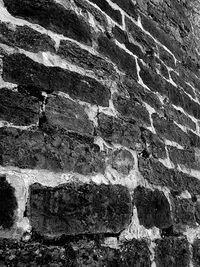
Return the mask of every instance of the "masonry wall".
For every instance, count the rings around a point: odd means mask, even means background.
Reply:
[[[0,266],[69,266],[169,267],[200,267],[200,114],[199,11],[200,1],[168,0],[136,0],[0,0],[0,7],[0,219]]]

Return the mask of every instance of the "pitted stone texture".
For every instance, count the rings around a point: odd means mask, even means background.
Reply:
[[[65,9],[63,5],[59,4],[52,0],[45,0],[45,2],[41,0],[34,1],[30,0],[4,0],[4,3],[8,11],[14,16],[22,18],[36,24],[38,24],[49,30],[54,31],[65,36],[76,39],[78,41],[83,42],[87,44],[91,44],[91,34],[89,26],[83,18],[78,16],[73,10],[69,10]]]
[[[14,124],[23,126],[38,123],[39,121],[40,106],[37,98],[30,96],[24,95],[18,92],[14,91],[5,88],[1,88],[3,89],[0,89],[0,120],[4,120]]]
[[[194,267],[196,267],[200,266],[200,241],[199,239],[195,239],[192,246],[193,250],[193,261]]]
[[[84,175],[98,173],[104,173],[105,167],[105,153],[101,152],[98,146],[93,144],[93,139],[77,135],[73,133],[70,134],[62,131],[52,132],[47,128],[48,134],[35,130],[26,131],[13,128],[0,128],[0,164],[3,166],[16,166],[20,168],[39,169],[45,169],[57,172],[63,171],[67,172],[73,171]]]
[[[159,240],[156,241],[157,245],[156,249],[155,258],[156,266],[159,267],[170,267],[168,266],[175,267],[179,266],[184,267],[188,267],[189,265],[190,258],[189,245],[187,239],[183,237],[170,237]]]
[[[73,42],[66,40],[61,40],[57,54],[68,61],[81,67],[85,69],[87,69],[93,71],[97,77],[105,78],[105,76],[111,78],[115,76],[116,74],[113,65],[106,60],[99,56],[93,54],[84,49],[83,49],[78,45]]]
[[[93,126],[84,110],[84,108],[76,102],[64,97],[56,95],[52,96],[50,96],[47,101],[47,103],[45,107],[45,114],[47,121],[48,124],[54,127],[57,127],[65,130],[70,131],[76,132],[80,134],[91,135],[93,134]]]
[[[17,47],[36,53],[40,51],[46,51],[55,52],[55,41],[52,40],[49,36],[45,34],[41,34],[41,33],[25,25],[24,26],[20,26],[12,25],[11,23],[1,22],[0,23],[0,31],[1,33],[0,38],[0,42],[4,44],[8,45],[12,47]]]
[[[0,227],[4,229],[11,228],[13,225],[15,221],[15,213],[17,209],[17,201],[15,195],[15,190],[6,180],[6,175],[0,175],[0,219]]]
[[[97,130],[99,134],[106,142],[120,144],[126,147],[136,150],[141,150],[143,146],[142,144],[139,127],[135,124],[129,123],[115,117],[109,116],[103,113],[100,113],[98,117],[98,126]]]
[[[130,195],[128,189],[120,185],[116,185],[74,184],[66,184],[53,188],[49,187],[45,187],[39,184],[33,184],[30,188],[30,222],[34,231],[47,236],[59,236],[63,234],[68,235],[107,233],[118,233],[124,229],[130,223],[132,212],[132,208]]]
[[[112,167],[118,171],[120,173],[124,175],[128,175],[133,168],[134,166],[134,159],[132,155],[128,150],[124,149],[120,149],[115,151],[114,152],[112,156]]]
[[[156,189],[155,191],[151,191],[151,190],[144,187],[138,186],[134,191],[134,202],[137,208],[137,211],[140,224],[141,224],[148,229],[152,227],[165,228],[171,227],[172,223],[170,211],[170,206],[168,201],[163,192],[160,191]]]
[[[26,87],[26,91],[28,91],[32,94],[39,93],[43,91],[50,93],[54,91],[60,91],[64,92],[77,99],[91,103],[103,106],[108,106],[109,103],[110,93],[109,89],[94,79],[74,72],[57,67],[48,67],[44,65],[38,63],[34,61],[28,57],[22,54],[14,54],[3,57],[3,79],[6,81],[13,82]]]

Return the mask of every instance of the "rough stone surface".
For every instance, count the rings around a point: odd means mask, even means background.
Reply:
[[[38,123],[39,119],[39,114],[40,108],[38,100],[35,97],[29,96],[24,95],[15,91],[12,91],[8,89],[4,88],[0,89],[0,120],[4,120],[14,124],[17,125],[27,125],[34,124]]]
[[[60,96],[56,95],[48,98],[47,103],[45,109],[45,116],[48,124],[54,127],[58,127],[65,130],[70,131],[76,132],[79,134],[92,135],[93,133],[93,126],[85,112],[82,106],[75,102],[67,98]]]
[[[47,0],[44,2],[41,0],[34,1],[28,0],[13,1],[11,0],[4,0],[4,3],[10,13],[15,16],[26,19],[31,22],[39,24],[45,28],[49,30],[54,31],[58,33],[85,43],[87,44],[91,44],[91,37],[90,28],[88,24],[72,10],[68,10],[64,8],[64,6],[51,0]]]
[[[170,237],[162,240],[157,240],[156,255],[156,266],[161,267],[174,266],[172,267],[181,266],[185,267],[189,266],[189,255],[190,255],[188,243],[186,239],[181,237]]]
[[[108,104],[110,93],[108,89],[96,80],[86,76],[83,76],[77,73],[68,71],[58,67],[47,67],[34,61],[26,56],[22,54],[13,54],[3,58],[3,78],[7,81],[12,82],[20,84],[18,85],[32,86],[36,87],[39,92],[44,91],[48,92],[59,91],[57,90],[67,93],[72,97],[77,98],[83,101],[89,102],[93,104],[98,104],[103,106],[107,106]]]
[[[131,199],[127,188],[120,185],[106,185],[84,184],[81,185],[71,184],[62,185],[54,188],[44,187],[38,184],[35,184],[30,187],[30,219],[33,230],[43,235],[56,236],[64,234],[66,235],[108,233],[118,233],[126,227],[130,222],[132,211]]]
[[[168,228],[172,223],[170,213],[170,208],[169,203],[167,199],[163,193],[158,190],[152,191],[143,187],[139,186],[134,191],[134,202],[137,208],[137,211],[140,224],[141,224],[147,228],[151,228],[151,227],[155,226],[162,229],[163,228]]]
[[[120,173],[124,175],[128,175],[133,168],[134,166],[134,159],[130,151],[124,149],[120,149],[115,151],[114,152],[112,156],[112,167],[118,171]]]

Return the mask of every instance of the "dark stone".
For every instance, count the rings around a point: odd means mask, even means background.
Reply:
[[[195,157],[195,153],[194,149],[186,149],[182,150],[175,147],[168,146],[167,148],[169,153],[169,157],[172,162],[176,165],[179,164],[185,165],[186,167],[193,168],[195,165],[195,161],[196,161]]]
[[[26,125],[35,124],[39,121],[39,117],[40,109],[39,103],[35,97],[29,96],[24,95],[18,92],[14,91],[5,88],[1,88],[3,89],[0,89],[0,120],[4,120],[14,124],[17,125],[22,125],[22,126]]]
[[[111,18],[119,24],[122,24],[122,16],[120,11],[112,8],[110,4],[105,0],[88,0],[91,2],[95,4]]]
[[[62,5],[51,0],[38,0],[34,1],[30,0],[4,0],[5,7],[7,8],[8,12],[14,16],[18,17],[23,18],[35,24],[38,24],[42,26],[47,29],[63,35],[74,39],[78,41],[83,42],[89,45],[91,44],[91,36],[90,27],[82,17],[78,17],[76,13],[72,10],[68,10]]]
[[[1,209],[0,216],[0,225],[3,229],[7,229],[11,228],[14,223],[15,219],[15,212],[17,208],[17,200],[15,196],[15,190],[6,180],[6,176],[2,175],[0,175],[0,211]]]
[[[159,240],[156,241],[157,245],[156,249],[155,258],[156,266],[159,267],[170,267],[168,266],[175,267],[179,266],[184,267],[188,267],[189,265],[190,258],[189,245],[187,239],[184,237],[166,237],[166,238]]]
[[[154,134],[150,131],[146,129],[142,128],[141,131],[141,137],[144,142],[146,147],[146,151],[154,157],[156,158],[160,158],[164,159],[167,158],[166,150],[165,148],[165,144],[160,140],[158,136]]]
[[[43,235],[59,236],[63,234],[68,235],[88,234],[107,233],[118,233],[124,229],[130,223],[132,212],[131,198],[128,189],[120,185],[73,184],[66,184],[53,188],[49,187],[45,187],[39,184],[34,184],[30,186],[30,222],[33,228],[33,230]]]
[[[169,188],[169,189],[180,193],[186,190],[187,190],[192,194],[199,194],[200,192],[200,181],[196,178],[188,175],[184,173],[178,171],[174,169],[169,169],[166,167],[160,162],[152,158],[146,159],[145,159],[141,157],[139,159],[139,170],[143,177],[150,183],[154,185],[161,186],[165,186]]]
[[[172,223],[170,211],[170,206],[168,201],[163,192],[160,191],[156,189],[155,191],[151,191],[151,190],[144,187],[138,186],[134,191],[134,204],[135,204],[137,208],[137,212],[140,224],[149,229],[150,228],[154,227],[154,226],[162,229],[163,228],[168,228]]]
[[[83,68],[86,69],[94,71],[95,75],[96,75],[102,78],[115,76],[115,71],[113,65],[102,58],[98,56],[94,55],[83,49],[81,47],[74,43],[67,40],[61,40],[60,43],[58,51],[58,55],[70,62]]]
[[[93,135],[93,127],[92,123],[85,112],[83,107],[74,101],[67,98],[61,96],[55,95],[56,96],[51,96],[47,99],[47,103],[45,107],[45,114],[47,121],[49,125],[70,131],[76,132],[80,134],[91,135]]]
[[[196,131],[196,123],[190,119],[190,117],[186,115],[179,110],[175,109],[172,105],[165,105],[164,107],[164,111],[165,115],[169,120],[173,120],[177,122],[179,124],[184,125],[182,126],[187,126],[188,128],[193,130]]]
[[[122,8],[125,12],[131,16],[136,20],[137,20],[138,16],[137,8],[136,7],[131,0],[125,0],[127,1],[121,0],[112,0],[112,2],[116,3],[118,6]]]
[[[128,36],[126,32],[124,31],[119,27],[115,25],[112,29],[112,32],[114,36],[114,38],[118,39],[116,40],[123,44],[126,44],[124,43],[128,42]]]
[[[103,113],[99,113],[101,114],[98,117],[98,126],[97,130],[100,136],[107,142],[120,144],[126,147],[130,148],[134,150],[141,150],[142,146],[141,142],[140,133],[139,127],[135,124],[124,122],[123,120],[110,116],[107,115]]]
[[[176,142],[186,148],[190,146],[190,140],[188,135],[184,132],[175,124],[171,121],[165,118],[161,117],[160,118],[156,113],[152,114],[153,124],[158,135],[161,139],[165,138],[165,139]]]
[[[159,46],[159,55],[161,60],[168,66],[172,68],[175,68],[175,64],[174,57],[166,50],[161,46]]]
[[[172,79],[178,86],[182,87],[185,92],[189,94],[195,99],[195,95],[194,91],[191,86],[190,86],[184,82],[184,80],[180,77],[182,76],[177,75],[177,73],[173,71],[172,72],[171,70],[170,75]]]
[[[93,144],[93,140],[84,138],[84,137],[57,130],[56,133],[44,134],[40,131],[29,130],[29,131],[22,130],[11,128],[0,128],[0,164],[3,166],[16,166],[20,168],[41,169],[45,169],[57,172],[65,171],[68,172],[72,171],[86,175],[94,173],[104,173],[105,167],[105,154],[99,151],[99,147]]]
[[[15,47],[18,47],[36,53],[40,51],[46,51],[55,52],[55,41],[52,40],[49,36],[45,34],[41,34],[41,33],[31,28],[26,25],[22,26],[12,25],[9,23],[4,22],[0,22],[0,31],[1,33],[0,38],[0,42],[7,45]]]
[[[127,17],[125,17],[125,19],[126,29],[131,37],[135,40],[136,44],[139,44],[143,49],[145,53],[144,55],[142,52],[137,53],[138,56],[142,59],[147,59],[148,55],[153,55],[155,51],[156,53],[157,48],[156,44],[152,37],[151,37],[148,35],[139,27],[134,23]],[[142,50],[137,50],[140,51]],[[139,47],[138,45],[137,47]]]
[[[87,14],[87,12],[90,12],[94,17],[99,24],[106,30],[108,27],[108,23],[106,15],[105,15],[99,10],[91,4],[85,0],[74,0],[74,1],[78,8],[81,8],[82,12]]]
[[[38,92],[45,91],[49,93],[56,91],[61,91],[69,94],[71,97],[94,104],[105,106],[108,106],[109,103],[110,93],[108,89],[100,83],[94,79],[86,76],[83,76],[75,72],[71,72],[58,67],[47,67],[34,61],[26,56],[22,54],[14,54],[3,57],[3,79],[6,81],[17,83],[20,85],[25,85],[27,89],[37,88]]]
[[[156,60],[156,64],[157,68],[161,75],[167,79],[169,79],[169,73],[167,68],[157,57]]]
[[[110,39],[107,37],[103,35],[100,35],[98,39],[98,51],[107,57],[116,64],[119,69],[123,71],[129,76],[137,80],[138,79],[137,74],[137,72],[135,58],[122,49],[114,43],[114,40]]]
[[[133,168],[134,166],[134,159],[132,155],[128,150],[124,149],[120,149],[115,151],[114,152],[112,156],[112,168],[116,169],[118,172],[124,175],[128,175]]]
[[[141,18],[142,24],[145,30],[147,31],[162,44],[168,48],[174,55],[177,59],[181,61],[183,58],[184,53],[179,43],[173,38],[168,35],[170,34],[166,34],[163,30],[159,28],[155,22],[150,18],[142,14],[141,13]]]
[[[194,267],[199,267],[200,265],[200,241],[199,239],[195,239],[192,246],[193,250],[193,261]]]
[[[114,106],[116,109],[126,121],[132,122],[136,122],[140,125],[151,126],[150,116],[143,102],[138,100],[134,97],[134,93],[129,95],[131,96],[129,97],[124,96],[116,93],[113,97],[113,102]]]
[[[154,93],[141,86],[140,84],[136,83],[133,79],[125,78],[119,85],[120,92],[126,96],[128,91],[128,94],[132,100],[132,101],[136,101],[139,103],[145,102],[154,108],[154,109],[159,110],[162,106],[162,105],[157,95]]]
[[[188,131],[189,136],[190,140],[190,142],[191,146],[200,148],[200,137],[191,131]]]
[[[196,223],[195,214],[195,203],[190,199],[182,199],[177,197],[173,197],[172,200],[172,208],[173,218],[173,222],[175,225],[176,231],[181,231],[187,225],[195,227]]]

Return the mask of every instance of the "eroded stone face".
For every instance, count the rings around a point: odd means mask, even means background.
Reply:
[[[117,150],[113,153],[112,158],[112,167],[118,171],[120,173],[124,175],[128,175],[133,168],[134,164],[134,159],[132,155],[128,150],[122,149],[121,150]]]
[[[33,184],[30,188],[30,221],[34,231],[45,236],[59,236],[63,234],[68,235],[89,234],[110,233],[115,234],[120,232],[130,223],[132,212],[132,207],[130,195],[127,188],[120,185],[116,185],[74,184],[67,184],[56,187],[55,188],[45,187],[39,184]]]

